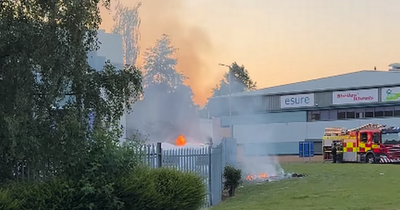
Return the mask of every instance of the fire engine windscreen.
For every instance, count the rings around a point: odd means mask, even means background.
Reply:
[[[382,134],[382,143],[384,144],[391,145],[396,144],[400,144],[400,135],[399,135],[400,133],[386,133]]]

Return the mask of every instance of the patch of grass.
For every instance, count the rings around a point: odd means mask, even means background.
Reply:
[[[237,195],[212,208],[212,210],[241,210],[289,210],[293,209],[300,210],[322,210],[326,209],[333,210],[391,210],[400,208],[400,165],[355,164],[305,163],[297,163],[295,164],[286,164],[282,165],[285,171],[290,172],[303,173],[307,175],[305,178],[283,180],[276,182],[269,182],[258,185],[245,185],[237,190]]]

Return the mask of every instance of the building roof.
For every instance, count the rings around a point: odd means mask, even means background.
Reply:
[[[277,86],[261,89],[253,91],[249,91],[237,93],[233,93],[232,96],[248,96],[271,95],[293,94],[311,92],[334,90],[370,88],[382,86],[400,85],[400,71],[385,71],[365,70],[361,71],[344,74],[333,76],[310,80]],[[218,96],[221,97],[228,97],[228,95]]]

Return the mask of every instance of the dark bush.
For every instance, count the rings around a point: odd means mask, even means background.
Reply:
[[[13,200],[18,200],[20,204],[19,208],[20,210],[37,209],[45,209],[43,210],[52,209],[58,209],[63,210],[69,207],[64,208],[65,203],[66,204],[70,202],[64,202],[69,199],[68,189],[67,188],[68,184],[63,181],[65,180],[53,180],[41,183],[39,182],[16,182],[6,186],[9,191],[9,195]]]
[[[122,177],[116,181],[115,186],[115,193],[120,199],[124,204],[124,210],[154,210],[161,209],[162,202],[160,202],[162,198],[161,194],[157,192],[155,178],[153,174],[151,169],[144,167],[140,167],[128,176]]]
[[[20,206],[21,202],[20,201],[13,198],[12,197],[9,193],[9,190],[4,189],[0,189],[0,210],[20,210]]]
[[[34,209],[49,210],[88,210],[86,209],[96,210],[196,210],[202,207],[206,193],[206,187],[201,177],[193,173],[179,171],[165,168],[153,169],[138,166],[128,175],[124,175],[118,176],[113,180],[106,182],[101,179],[94,179],[94,183],[87,179],[75,180],[58,178],[44,182],[15,182],[5,187],[0,193],[0,210],[30,210]]]
[[[159,210],[195,210],[199,209],[203,206],[206,193],[206,186],[202,178],[196,174],[191,172],[183,172],[173,169],[163,168],[152,170],[152,176],[154,177],[157,191],[161,195],[160,201],[160,205]]]
[[[45,182],[26,182],[14,183],[6,187],[10,191],[9,196],[13,199],[20,201],[19,210],[30,210],[34,209],[51,210],[55,209],[60,210],[81,210],[85,209],[100,210],[117,210],[123,208],[123,203],[119,202],[117,198],[113,194],[113,190],[110,183],[100,187],[98,184],[95,185],[83,180],[77,182],[65,179],[57,178],[58,179],[49,180]]]
[[[240,169],[236,169],[235,167],[227,165],[228,166],[225,166],[223,174],[224,182],[224,189],[227,190],[228,190],[229,194],[230,197],[234,196],[237,188],[240,185],[241,181],[241,171]]]

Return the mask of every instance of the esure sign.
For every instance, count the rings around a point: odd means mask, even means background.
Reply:
[[[282,108],[292,108],[307,107],[314,106],[315,102],[314,101],[314,94],[312,93],[310,94],[304,94],[290,95],[280,96],[281,109]]]
[[[366,103],[377,102],[379,101],[378,96],[378,89],[366,89],[362,90],[356,90],[340,91],[336,91],[332,93],[333,95],[332,102],[334,105],[349,104]]]

